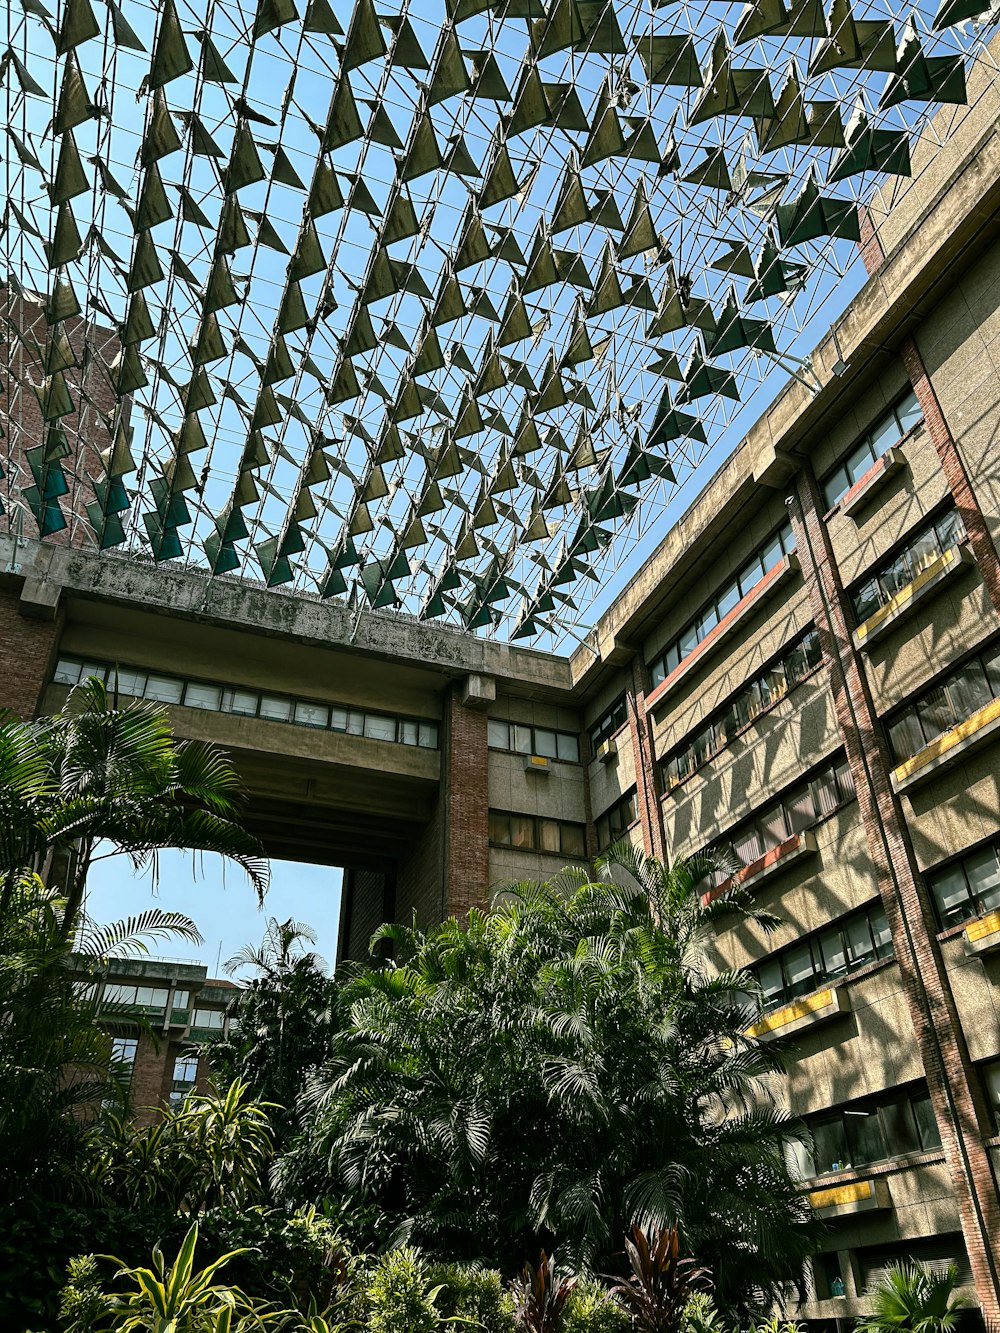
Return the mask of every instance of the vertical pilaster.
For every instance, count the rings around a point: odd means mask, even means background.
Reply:
[[[594,758],[588,730],[583,730],[580,734],[579,746],[583,773],[585,830],[585,850],[588,864],[594,860],[598,853],[596,826],[594,819],[590,778],[590,766]]]
[[[11,587],[0,589],[0,706],[27,720],[34,718],[40,708],[42,694],[51,674],[65,615],[56,598],[39,601],[33,590],[35,581],[28,579],[20,593]]]
[[[645,663],[640,653],[635,653],[631,663],[631,687],[627,694],[628,715],[634,754],[637,788],[637,802],[645,851],[662,860],[665,854],[665,844],[651,723],[645,705],[650,683]]]
[[[891,931],[902,983],[938,1124],[978,1294],[987,1323],[1000,1317],[1000,1263],[993,1244],[1000,1233],[1000,1201],[984,1141],[987,1115],[959,1021],[938,941],[935,913],[918,868],[899,802],[891,788],[885,743],[863,667],[851,637],[848,605],[824,520],[817,482],[807,461],[799,474],[796,499],[791,504],[793,526],[824,654],[829,659],[835,708],[855,786],[873,867]]]
[[[495,683],[490,677],[470,676],[462,683],[451,687],[447,703],[443,783],[444,813],[444,863],[442,916],[464,916],[471,907],[487,907],[489,898],[488,785],[488,706],[495,698]]]

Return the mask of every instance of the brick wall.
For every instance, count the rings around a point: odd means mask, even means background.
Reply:
[[[0,708],[8,709],[25,721],[36,716],[42,693],[51,675],[64,617],[63,610],[58,610],[54,620],[38,620],[21,615],[19,591],[9,586],[0,588]]]
[[[650,691],[647,667],[640,653],[631,662],[629,688],[626,698],[630,732],[633,748],[637,790],[637,804],[645,852],[663,860],[665,855],[665,839],[655,758],[655,751],[651,720],[646,711],[646,699]]]
[[[822,498],[808,462],[797,477],[797,497],[791,511],[798,549],[824,654],[829,661],[835,709],[855,785],[872,865],[891,931],[899,970],[946,1156],[950,1180],[962,1220],[964,1237],[985,1319],[995,1321],[1000,1315],[1000,1261],[993,1248],[993,1239],[1000,1234],[1000,1201],[984,1141],[989,1132],[989,1118],[963,1035],[937,938],[936,916],[917,864],[900,805],[891,788],[886,744],[870,695],[867,679],[851,637],[847,601],[822,513]]]
[[[415,915],[418,926],[422,928],[442,918],[444,902],[444,814],[443,797],[439,794],[430,820],[423,830],[413,839],[398,867],[395,909],[395,919],[404,924],[411,924]]]
[[[401,917],[395,916],[391,878],[383,871],[350,868],[345,870],[342,889],[346,900],[342,919],[344,932],[339,944],[339,958],[367,962],[369,958],[369,942],[374,931],[387,920],[402,919],[408,921],[408,916]]]
[[[485,710],[463,706],[460,696],[461,685],[452,684],[444,713],[446,718],[443,787],[446,804],[444,816],[444,862],[445,915],[464,916],[472,906],[486,907],[489,897],[488,789],[488,718]]]

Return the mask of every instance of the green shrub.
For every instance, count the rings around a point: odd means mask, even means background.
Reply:
[[[435,1333],[442,1320],[435,1303],[440,1290],[431,1286],[428,1266],[415,1250],[407,1246],[391,1251],[380,1258],[370,1276],[367,1288],[368,1333]]]
[[[628,1333],[631,1323],[628,1315],[616,1298],[596,1283],[581,1283],[571,1294],[564,1314],[563,1333]]]
[[[68,1280],[60,1296],[59,1317],[62,1324],[70,1330],[88,1330],[96,1326],[109,1309],[110,1301],[103,1291],[98,1273],[97,1262],[93,1255],[84,1255],[70,1260],[68,1267]]]
[[[466,1265],[441,1263],[433,1265],[430,1271],[430,1282],[441,1287],[435,1306],[446,1319],[457,1317],[471,1321],[470,1327],[486,1333],[514,1333],[514,1299],[498,1271]]]

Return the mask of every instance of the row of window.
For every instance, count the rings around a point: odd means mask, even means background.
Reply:
[[[789,553],[794,550],[795,544],[790,523],[786,523],[755,551],[752,557],[736,577],[722,587],[697,616],[650,667],[652,685],[656,686],[670,674],[708,635],[756,584]]]
[[[934,900],[942,929],[1000,909],[1000,840],[997,840],[926,876]]]
[[[662,763],[663,786],[669,790],[681,783],[698,768],[721,750],[758,715],[782,697],[822,660],[818,634],[812,627],[799,638],[774,662],[763,672],[743,687],[696,733],[688,738]]]
[[[494,846],[545,852],[578,858],[586,858],[584,825],[539,816],[492,810],[489,813],[489,841]]]
[[[926,1085],[918,1084],[904,1090],[897,1090],[859,1101],[831,1112],[806,1119],[812,1138],[812,1151],[802,1146],[797,1168],[805,1178],[861,1167],[903,1155],[941,1148],[941,1139]]]
[[[611,845],[624,837],[628,829],[638,819],[636,790],[632,789],[596,819],[596,832],[598,848],[603,851]]]
[[[885,414],[877,420],[868,432],[832,470],[822,482],[827,509],[832,509],[890,448],[897,443],[922,420],[922,411],[911,389]]]
[[[190,680],[75,658],[61,658],[57,666],[54,678],[57,683],[71,685],[95,675],[124,695],[163,703],[299,725],[425,748],[437,748],[439,741],[438,724],[302,699]]]
[[[496,719],[490,719],[488,725],[488,743],[491,748],[523,754],[536,755],[576,763],[580,759],[578,734]]]
[[[825,928],[800,939],[753,968],[762,990],[766,1009],[770,1011],[874,961],[893,956],[893,943],[884,910],[879,903],[851,913]]]
[[[967,661],[909,703],[888,723],[888,734],[892,751],[897,761],[905,760],[1000,696],[1000,642],[996,642]]]
[[[183,1052],[175,1058],[172,1074],[172,1083],[169,1099],[170,1105],[177,1105],[196,1087],[199,1063],[199,1055],[195,1052]],[[113,1039],[111,1057],[116,1067],[117,1076],[126,1087],[130,1085],[138,1047],[138,1039],[117,1037]]]
[[[963,541],[966,535],[963,522],[957,510],[951,508],[926,523],[907,539],[905,546],[869,574],[852,595],[854,613],[859,624],[867,620],[904,588],[913,582],[924,569],[940,556]]]
[[[818,768],[810,777],[794,785],[780,798],[753,815],[715,846],[725,855],[734,857],[743,865],[749,865],[786,841],[832,813],[856,794],[847,760],[842,756]],[[725,871],[718,871],[712,876],[716,885],[721,884],[728,877]]]
[[[589,734],[592,753],[596,751],[603,742],[623,727],[628,719],[626,697],[623,695],[608,709],[606,713],[589,728]]]
[[[104,987],[102,998],[107,1003],[141,1010],[152,1017],[165,1015],[170,993],[168,988],[123,984],[109,984]],[[195,1008],[190,1016],[190,1027],[205,1030],[220,1030],[224,1027],[225,1010],[211,1008]],[[175,990],[171,1010],[173,1015],[183,1014],[185,1018],[190,1005],[191,993],[185,990]]]

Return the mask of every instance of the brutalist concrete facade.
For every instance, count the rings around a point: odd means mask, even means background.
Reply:
[[[943,149],[914,148],[915,179],[906,194],[876,196],[866,217],[862,249],[870,280],[812,355],[816,388],[792,381],[569,660],[480,640],[444,628],[32,540],[0,539],[0,672],[2,700],[26,716],[57,708],[76,676],[115,668],[131,690],[167,701],[179,735],[215,739],[232,752],[250,790],[250,818],[274,854],[347,866],[340,955],[358,957],[381,919],[432,921],[487,901],[491,885],[549,873],[622,835],[669,859],[721,844],[739,855],[743,883],[784,921],[774,936],[723,919],[714,942],[718,963],[757,968],[771,1005],[758,1035],[789,1034],[793,1057],[778,1095],[815,1130],[816,1152],[801,1166],[815,1211],[830,1224],[798,1315],[831,1323],[862,1311],[864,1286],[898,1256],[958,1262],[969,1293],[990,1320],[1000,1319],[1000,562],[1000,93],[982,65],[969,80],[976,111],[951,135],[947,109],[936,121]]]

